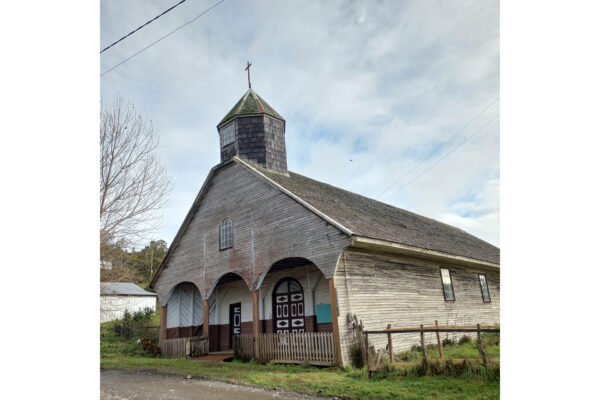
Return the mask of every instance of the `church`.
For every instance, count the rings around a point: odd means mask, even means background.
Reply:
[[[234,335],[249,335],[255,340],[265,334],[328,332],[331,336],[337,365],[350,364],[350,350],[354,340],[353,323],[355,317],[363,322],[365,329],[382,330],[389,324],[396,328],[430,325],[437,319],[441,325],[499,324],[500,286],[499,248],[454,227],[289,171],[287,167],[285,136],[286,120],[250,87],[242,97],[217,125],[220,142],[221,162],[211,169],[150,285],[158,295],[161,308],[160,342],[195,336],[206,336],[210,353],[231,350]],[[418,334],[394,337],[394,349],[403,350],[417,342]],[[386,335],[372,335],[370,345],[383,349],[387,343]]]

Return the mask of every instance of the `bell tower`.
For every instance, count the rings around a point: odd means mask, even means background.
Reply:
[[[287,164],[285,140],[285,120],[251,88],[250,79],[248,74],[249,89],[222,120],[217,126],[220,138],[221,162],[227,161],[234,156],[247,160],[260,166],[280,173],[287,174]],[[247,68],[249,74],[250,62]]]

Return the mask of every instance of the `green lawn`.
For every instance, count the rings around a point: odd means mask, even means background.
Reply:
[[[237,361],[229,362],[201,362],[185,359],[163,358],[153,358],[144,354],[136,339],[124,340],[112,331],[113,322],[101,325],[101,369],[118,369],[130,371],[149,371],[165,374],[188,375],[199,378],[252,385],[269,388],[276,388],[324,396],[335,396],[348,399],[499,399],[499,382],[475,378],[456,378],[441,376],[429,376],[419,377],[414,374],[398,377],[396,373],[380,374],[374,378],[368,379],[364,370],[313,367],[305,365],[262,365]]]
[[[476,339],[462,343],[454,343],[450,345],[443,346],[444,359],[482,359],[478,349]],[[490,360],[500,360],[500,354],[499,333],[482,333],[482,341],[486,355]],[[409,351],[405,351],[397,354],[398,358],[403,361],[421,362],[422,358],[422,353],[420,347],[414,347]],[[428,358],[433,359],[440,359],[438,345],[428,345],[426,348]]]

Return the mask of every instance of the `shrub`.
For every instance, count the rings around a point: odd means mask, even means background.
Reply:
[[[442,344],[444,347],[451,346],[455,345],[455,341],[454,340],[450,338],[445,338],[447,339],[443,339]]]
[[[147,336],[142,336],[141,339],[141,345],[145,352],[153,356],[154,357],[160,356],[161,354],[161,349],[153,343],[151,339]]]
[[[472,341],[471,337],[465,335],[461,337],[458,343],[462,345],[463,344],[467,344],[472,342]]]
[[[113,326],[113,331],[118,335],[127,339],[130,339],[133,335],[132,317],[130,313],[126,310],[124,314],[123,319],[116,321]]]
[[[365,361],[359,345],[356,342],[351,348],[351,359],[353,367],[357,369],[361,369],[365,365]]]

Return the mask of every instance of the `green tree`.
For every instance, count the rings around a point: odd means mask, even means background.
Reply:
[[[144,277],[145,279],[150,280],[152,276],[164,258],[168,249],[167,243],[162,239],[160,240],[153,240],[142,249],[132,254],[132,265],[136,272]]]

